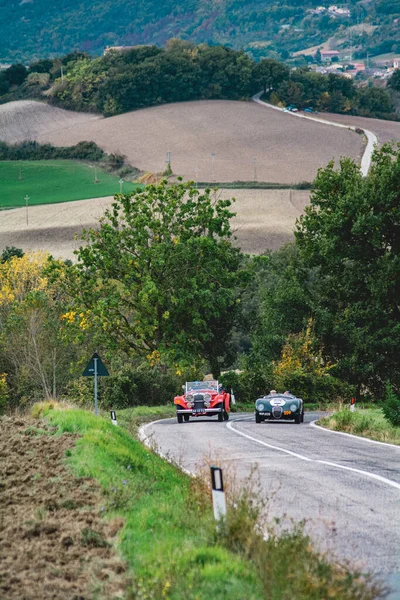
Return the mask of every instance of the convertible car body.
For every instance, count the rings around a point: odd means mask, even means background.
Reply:
[[[184,421],[189,421],[190,417],[218,416],[218,421],[228,420],[229,416],[231,400],[231,395],[221,388],[217,380],[207,381],[186,382],[183,395],[174,397],[174,403],[176,406],[177,420],[179,424]]]
[[[286,392],[281,394],[270,394],[256,400],[255,405],[255,418],[256,424],[266,420],[293,420],[297,425],[304,421],[304,404],[302,399]]]

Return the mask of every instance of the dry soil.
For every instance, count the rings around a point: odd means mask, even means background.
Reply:
[[[38,137],[39,141],[52,143],[56,145],[71,145],[83,140],[94,141],[108,152],[124,154],[131,164],[141,169],[156,172],[165,171],[167,151],[171,153],[171,164],[174,172],[188,180],[214,182],[251,181],[255,179],[266,182],[291,183],[314,180],[318,167],[323,167],[333,158],[348,156],[359,159],[362,152],[362,138],[351,131],[291,117],[278,111],[268,111],[253,102],[213,101],[196,101],[171,104],[140,110],[109,118],[83,122],[60,129],[44,130]]]
[[[81,244],[75,237],[75,233],[79,235],[83,228],[96,227],[99,218],[113,201],[112,197],[63,203],[29,207],[29,226],[26,226],[26,212],[24,207],[0,212],[0,252],[7,246],[15,246],[26,250],[45,250],[55,257],[74,259],[73,251]],[[262,190],[231,189],[218,191],[218,194],[226,198],[237,198],[233,208],[237,215],[233,220],[233,227],[237,238],[235,242],[246,253],[259,254],[268,249],[274,250],[293,239],[293,231],[296,219],[300,216],[309,201],[309,192],[297,190]]]
[[[65,453],[75,445],[76,437],[72,435],[55,435],[51,427],[24,419],[2,417],[0,421],[0,599],[8,600],[84,600],[121,598],[126,585],[125,567],[113,550],[113,542],[121,523],[107,522],[101,518],[99,487],[91,479],[73,478],[65,464]]]

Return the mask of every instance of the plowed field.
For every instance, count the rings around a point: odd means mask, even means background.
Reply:
[[[73,202],[29,207],[29,226],[26,225],[26,208],[19,208],[0,212],[0,252],[7,246],[14,246],[28,250],[44,250],[50,252],[53,256],[65,259],[74,258],[73,250],[79,246],[79,241],[75,240],[75,234],[88,227],[96,227],[99,218],[107,207],[113,202],[113,198],[100,198]],[[225,198],[237,197],[233,209],[238,214],[233,220],[233,225],[237,238],[236,243],[244,252],[258,254],[268,249],[276,249],[292,239],[295,222],[309,202],[309,192],[297,190],[260,190],[230,189],[217,192]]]
[[[37,140],[42,135],[55,131],[59,132],[74,126],[80,126],[84,123],[91,122],[101,118],[101,116],[92,114],[69,111],[50,106],[41,102],[26,100],[28,101],[16,101],[0,105],[0,139],[9,143],[14,143],[26,140]]]
[[[69,434],[54,435],[54,430],[46,425],[34,423],[24,419],[2,417],[0,421],[0,599],[5,600],[82,600],[121,598],[125,585],[125,568],[114,552],[113,541],[121,523],[106,522],[101,517],[100,499],[98,486],[90,479],[78,479],[73,477],[64,463],[66,453],[75,445],[76,437]]]
[[[165,170],[167,152],[171,152],[171,163],[174,173],[195,181],[219,182],[248,181],[255,179],[266,182],[291,183],[314,180],[318,167],[323,167],[333,158],[348,156],[359,159],[362,152],[362,138],[353,132],[301,119],[294,119],[289,115],[276,111],[268,111],[252,102],[215,101],[197,101],[163,105],[128,113],[110,118],[81,123],[64,129],[43,132],[38,139],[58,145],[71,145],[83,140],[94,141],[106,151],[125,154],[131,164],[143,170],[157,172]]]

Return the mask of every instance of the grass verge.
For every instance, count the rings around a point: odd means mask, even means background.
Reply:
[[[265,537],[264,502],[254,485],[242,485],[228,497],[228,515],[217,535],[213,519],[209,491],[202,480],[189,478],[178,469],[143,447],[122,428],[82,410],[54,410],[43,405],[36,415],[44,415],[59,431],[81,434],[67,460],[77,476],[94,478],[101,485],[103,496],[102,514],[111,518],[122,517],[125,524],[120,535],[119,547],[132,573],[132,588],[126,597],[138,600],[204,600],[208,599],[253,600],[266,599],[319,600],[323,598],[371,600],[381,598],[381,588],[369,578],[333,562],[316,551],[301,525],[288,532],[277,534],[271,529]]]
[[[359,408],[352,412],[347,408],[338,411],[331,415],[320,420],[319,424],[334,431],[340,431],[364,437],[378,441],[400,445],[400,427],[394,427],[386,420],[381,409],[375,408],[361,409]]]
[[[33,205],[63,202],[116,195],[120,191],[119,178],[103,171],[98,167],[92,167],[86,164],[71,160],[44,160],[42,161],[0,161],[0,207],[21,207],[26,205],[25,196],[29,195],[29,206]],[[121,190],[125,193],[131,191],[140,185],[124,182]]]
[[[306,190],[311,190],[313,187],[313,183],[305,181],[295,184],[289,184],[268,182],[246,181],[238,181],[234,182],[199,182],[196,184],[198,188],[210,188],[233,189],[283,189]]]

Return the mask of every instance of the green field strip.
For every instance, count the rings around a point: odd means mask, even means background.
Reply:
[[[56,160],[52,161],[0,161],[0,208],[23,207],[26,203],[25,196],[29,196],[29,206],[34,205],[64,202],[110,196],[120,192],[119,178],[108,173],[96,167],[70,160]],[[136,189],[139,185],[124,181],[121,192],[126,193]]]

